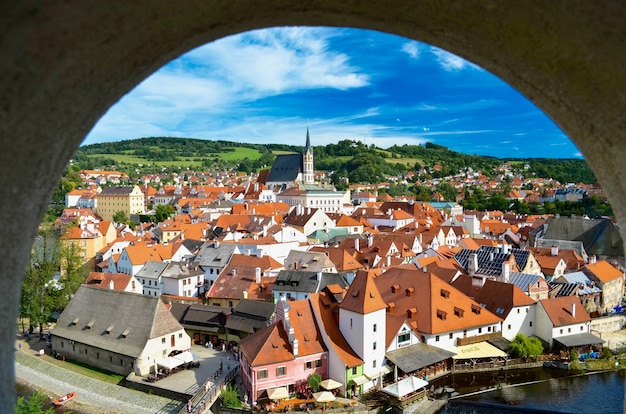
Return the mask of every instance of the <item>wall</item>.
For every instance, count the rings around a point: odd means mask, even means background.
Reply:
[[[189,1],[177,4],[167,0],[110,1],[96,4],[75,0],[60,2],[37,2],[17,0],[0,5],[0,47],[2,51],[0,89],[0,187],[8,202],[0,212],[0,220],[5,226],[0,237],[0,263],[6,288],[1,292],[0,309],[4,317],[0,323],[0,377],[5,379],[0,386],[0,405],[13,406],[15,400],[13,352],[20,291],[31,247],[49,199],[70,157],[100,117],[120,98],[161,66],[195,47],[229,35],[263,27],[292,25],[357,27],[383,31],[430,43],[467,59],[500,77],[546,112],[582,151],[607,194],[619,223],[626,221],[626,170],[621,167],[626,156],[625,75],[626,2],[581,2],[565,3],[539,0],[516,2],[429,0],[414,2],[395,0],[362,2],[354,0],[336,1],[273,0],[253,2],[242,0]],[[620,227],[621,236],[626,239],[626,227]]]

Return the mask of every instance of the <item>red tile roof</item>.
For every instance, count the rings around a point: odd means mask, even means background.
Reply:
[[[349,310],[361,314],[368,314],[382,309],[386,309],[387,305],[383,299],[374,282],[374,278],[369,272],[359,271],[349,288],[343,300],[339,306],[343,309]]]
[[[543,306],[554,327],[562,326],[591,321],[591,318],[577,296],[562,296],[560,297],[552,298],[540,300],[539,303]]]

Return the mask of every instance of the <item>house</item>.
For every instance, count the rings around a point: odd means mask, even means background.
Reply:
[[[240,350],[240,362],[242,367],[249,367],[240,371],[243,384],[250,395],[252,401],[256,401],[272,389],[285,386],[289,394],[294,393],[299,385],[306,383],[306,379],[310,374],[317,373],[326,379],[328,370],[328,352],[321,338],[321,333],[308,300],[288,302],[282,301],[278,303],[274,322],[269,326],[241,340],[239,344]]]
[[[605,260],[596,261],[594,256],[589,263],[582,268],[582,271],[602,289],[602,304],[599,310],[601,314],[609,313],[616,307],[622,303],[624,292],[624,271],[616,265],[612,265]]]
[[[242,299],[233,309],[226,322],[225,327],[227,330],[227,340],[238,342],[242,339],[270,325],[275,312],[276,307],[274,303],[248,299]]]
[[[564,296],[560,297],[538,300],[537,313],[537,326],[535,331],[536,335],[547,344],[549,348],[554,349],[576,350],[585,349],[588,351],[590,347],[600,347],[604,341],[596,336],[590,333],[590,326],[591,318],[577,298],[572,296]]]
[[[503,245],[500,247],[492,247],[484,245],[477,250],[463,249],[455,254],[454,258],[463,269],[471,276],[475,278],[485,280],[489,278],[502,280],[506,282],[507,278],[506,271],[533,274],[541,274],[541,268],[531,252],[522,249],[512,248],[508,245]]]
[[[233,244],[226,244],[218,242],[208,242],[203,244],[196,258],[200,266],[205,272],[204,280],[208,281],[209,287],[213,285],[218,276],[228,264],[233,254],[238,252],[237,246]]]
[[[104,220],[113,221],[113,217],[116,213],[121,211],[125,213],[127,217],[138,214],[142,214],[145,212],[144,205],[145,196],[138,186],[109,186],[103,187],[101,192],[96,196],[97,200],[97,204],[96,213]]]
[[[61,314],[51,333],[53,351],[67,358],[83,364],[127,376],[131,372],[142,376],[155,372],[160,360],[174,350],[185,351],[191,348],[191,339],[159,298],[133,293],[82,285],[73,296],[69,304]]]
[[[316,321],[320,327],[321,339],[324,343],[328,352],[328,377],[340,382],[342,386],[338,392],[347,397],[363,392],[362,385],[370,381],[363,373],[363,361],[353,350],[340,331],[336,315],[337,307],[344,295],[335,295],[328,291],[311,294],[308,299],[314,312]]]
[[[180,323],[191,338],[194,344],[207,345],[211,343],[213,347],[217,349],[223,342],[228,341],[225,326],[231,312],[230,308],[212,306],[201,304],[190,304],[179,302],[172,302],[170,310],[172,314]]]
[[[272,292],[276,303],[283,299],[288,301],[305,299],[312,293],[318,293],[325,289],[327,285],[337,285],[339,289],[345,289],[349,284],[346,275],[334,272],[319,272],[296,270],[281,270],[276,279]]]
[[[309,252],[295,250],[291,250],[285,260],[285,270],[303,270],[313,272],[338,272],[334,264],[324,253],[320,253],[308,251]]]
[[[549,283],[551,290],[550,297],[571,296],[576,296],[583,305],[588,313],[593,316],[599,316],[602,312],[602,289],[581,270],[576,272],[568,273],[556,279]]]
[[[333,228],[335,227],[335,223],[322,209],[316,208],[305,208],[299,205],[292,209],[290,213],[284,218],[284,223],[300,231],[305,235],[309,235],[313,233],[317,230],[323,230]]]
[[[169,264],[164,262],[149,260],[142,267],[135,276],[142,286],[142,294],[150,296],[160,296],[163,292],[162,274]]]
[[[139,242],[126,246],[122,251],[117,261],[110,261],[109,267],[106,272],[116,272],[134,275],[150,260],[163,262],[179,261],[186,257],[192,256],[191,252],[180,242],[172,243],[153,244],[151,243]]]
[[[492,280],[487,280],[482,286],[476,285],[471,277],[467,276],[460,276],[451,284],[456,288],[480,304],[481,306],[503,319],[501,327],[502,336],[511,342],[519,332],[527,336],[534,336],[536,323],[536,301],[524,293],[520,288],[513,284]]]
[[[142,287],[137,278],[130,275],[117,273],[117,274],[104,273],[100,272],[90,272],[85,282],[86,285],[103,288],[135,293],[141,293]]]
[[[202,298],[205,291],[204,271],[199,268],[198,262],[191,262],[187,260],[177,261],[170,261],[161,273],[161,277],[162,289],[161,294],[179,297],[190,298]]]
[[[116,237],[116,231],[111,222],[107,221],[93,221],[82,216],[78,218],[78,225],[66,227],[64,234],[60,237],[60,241],[67,246],[75,246],[88,270],[92,271],[96,269],[98,252],[110,243],[114,241]]]
[[[530,274],[518,272],[510,272],[507,283],[515,285],[531,298],[537,301],[543,299],[547,299],[551,289],[546,279],[540,275]]]
[[[274,276],[263,276],[261,268],[257,267],[240,266],[238,267],[229,265],[225,268],[205,295],[206,300],[212,305],[233,308],[243,299],[250,299],[262,301],[270,301],[272,298],[272,290],[276,277]]]

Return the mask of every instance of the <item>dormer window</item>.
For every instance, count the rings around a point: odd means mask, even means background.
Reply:
[[[74,319],[71,324],[73,325],[77,325],[80,319],[78,318],[80,317],[78,317]]]
[[[454,312],[455,316],[462,318],[464,317],[464,310],[460,308],[456,307],[454,307]]]
[[[414,288],[412,287],[408,288],[405,291],[406,296],[411,296],[414,291]]]
[[[440,292],[441,296],[442,297],[443,297],[447,299],[449,299],[450,292],[447,290],[443,289],[442,288]]]
[[[477,305],[472,304],[471,308],[472,312],[478,315],[481,313],[481,307]]]
[[[437,318],[441,319],[443,321],[447,320],[447,312],[438,309],[437,312]]]

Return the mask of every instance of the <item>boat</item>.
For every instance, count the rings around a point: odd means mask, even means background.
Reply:
[[[53,401],[54,406],[61,406],[65,404],[67,402],[71,400],[76,397],[76,393],[77,392],[73,391],[61,397],[60,397]]]

